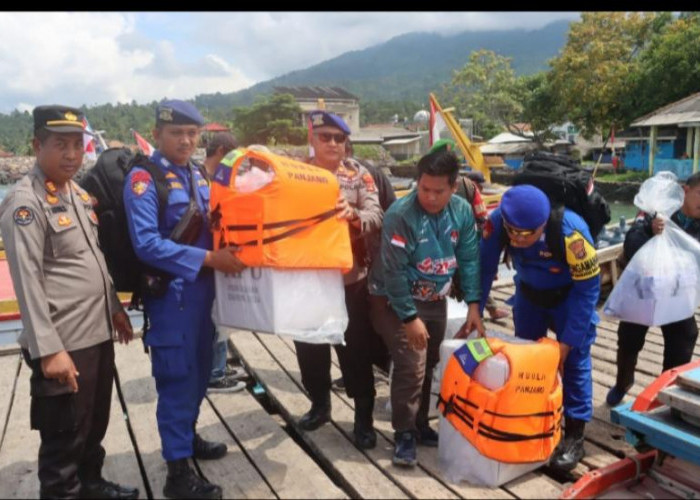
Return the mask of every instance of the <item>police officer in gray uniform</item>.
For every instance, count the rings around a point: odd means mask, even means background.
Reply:
[[[0,224],[11,275],[23,322],[23,329],[18,339],[24,358],[31,369],[31,428],[39,430],[41,438],[38,461],[41,498],[138,498],[138,490],[104,480],[101,475],[105,452],[101,445],[109,420],[114,372],[113,333],[115,329],[120,342],[128,342],[133,336],[129,320],[116,294],[98,243],[97,230],[98,221],[89,195],[71,179],[82,165],[84,128],[81,111],[64,106],[38,106],[33,110],[35,166],[8,194],[0,206]]]
[[[340,185],[341,195],[336,205],[337,217],[347,219],[353,248],[353,268],[343,276],[346,305],[349,321],[344,337],[346,345],[335,345],[347,394],[354,399],[355,413],[353,434],[355,443],[359,448],[370,449],[376,447],[376,434],[373,428],[373,412],[375,393],[372,363],[372,349],[376,343],[372,338],[375,334],[370,323],[367,281],[368,270],[365,237],[381,228],[383,213],[379,202],[376,184],[367,169],[351,158],[345,158],[345,142],[349,139],[350,129],[340,116],[316,109],[309,114],[313,133],[311,140],[315,153],[307,162],[334,173]],[[328,344],[312,344],[295,341],[296,352],[302,378],[302,383],[312,401],[311,409],[299,419],[299,426],[304,430],[314,430],[329,421],[331,416],[330,379],[331,354]]]

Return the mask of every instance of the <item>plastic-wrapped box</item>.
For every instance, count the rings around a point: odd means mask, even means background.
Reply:
[[[504,463],[484,456],[446,419],[440,414],[439,421],[438,461],[443,474],[448,480],[456,483],[464,480],[477,485],[496,487],[542,466],[546,461],[523,463]],[[505,384],[510,374],[510,367],[506,357],[499,353],[479,363],[474,373],[474,379],[491,390],[496,390]],[[465,344],[466,339],[448,339],[441,342],[439,371],[441,378],[449,358],[456,350]],[[532,343],[534,342],[498,332],[486,331],[487,337],[497,337],[512,343]]]
[[[295,340],[311,343],[342,344],[348,322],[342,274],[338,269],[296,269],[246,268],[241,274],[226,274],[215,271],[216,296],[212,314],[215,325],[289,336]]]

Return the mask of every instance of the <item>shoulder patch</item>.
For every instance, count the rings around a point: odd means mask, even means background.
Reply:
[[[373,192],[377,191],[376,185],[372,176],[370,173],[366,173],[362,175],[362,179],[368,192]]]
[[[13,216],[14,222],[19,225],[24,226],[31,224],[35,218],[33,210],[29,207],[24,205],[19,207],[14,211]]]
[[[140,170],[133,173],[131,179],[131,186],[132,192],[138,196],[140,196],[145,193],[148,188],[151,181],[151,175],[145,171]]]
[[[46,196],[46,200],[50,205],[54,205],[58,203],[59,202],[59,198],[53,194],[47,193]]]
[[[397,234],[393,234],[392,238],[391,239],[391,244],[400,248],[405,248],[406,244],[406,239],[401,236]]]
[[[571,235],[565,237],[565,242],[566,260],[569,265],[571,275],[573,280],[584,280],[592,278],[600,273],[597,255],[595,249],[581,233],[577,231],[573,231]]]

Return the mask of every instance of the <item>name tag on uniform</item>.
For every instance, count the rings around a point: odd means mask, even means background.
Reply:
[[[67,207],[65,206],[55,206],[51,207],[51,212],[54,213],[60,213],[67,212]]]

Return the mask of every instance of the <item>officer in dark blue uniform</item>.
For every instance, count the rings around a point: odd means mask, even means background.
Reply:
[[[150,280],[142,298],[151,325],[144,340],[150,349],[153,373],[158,394],[157,418],[162,444],[162,454],[168,465],[168,473],[163,495],[169,498],[222,498],[222,489],[199,476],[188,464],[188,458],[217,459],[227,453],[226,444],[205,441],[195,431],[195,425],[210,375],[215,331],[210,315],[215,291],[212,268],[225,272],[239,272],[244,267],[229,247],[212,252],[212,236],[206,222],[186,245],[170,239],[174,228],[187,212],[193,195],[200,213],[206,221],[209,205],[209,183],[191,160],[199,139],[204,119],[192,104],[177,100],[160,102],[156,110],[156,126],[153,133],[158,148],[150,159],[163,171],[168,191],[167,207],[160,207],[154,181],[146,169],[136,166],[129,172],[124,188],[124,201],[130,235],[136,255],[145,264],[165,273],[161,279]]]
[[[599,321],[596,308],[600,290],[600,271],[592,237],[584,219],[571,210],[565,209],[561,226],[560,248],[554,252],[548,245],[545,231],[551,211],[549,200],[541,190],[529,185],[511,187],[504,195],[500,207],[493,211],[485,226],[481,247],[481,260],[482,312],[498,267],[501,251],[505,246],[517,273],[514,278],[516,291],[513,301],[513,316],[516,337],[536,340],[545,336],[548,328],[552,328],[560,344],[560,371],[563,381],[565,425],[565,438],[550,458],[550,467],[565,471],[572,470],[584,455],[583,434],[585,425],[592,417],[592,403],[591,348],[596,336],[596,325]],[[559,253],[565,258],[561,260],[554,257]]]

